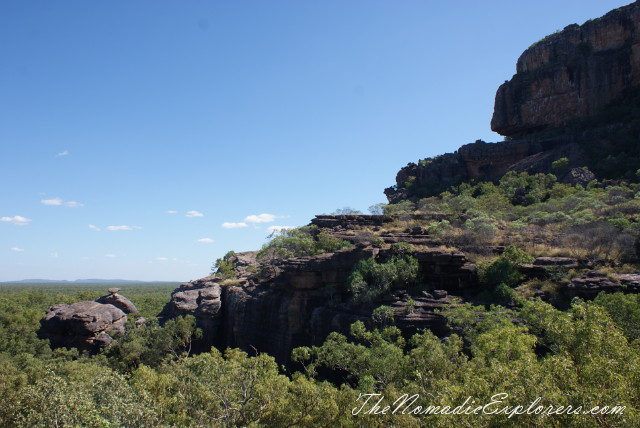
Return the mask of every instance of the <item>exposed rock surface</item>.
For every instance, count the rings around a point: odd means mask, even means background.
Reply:
[[[601,292],[631,292],[636,293],[640,292],[640,274],[621,274],[608,276],[596,271],[591,271],[585,275],[572,279],[570,284],[568,284],[566,288],[569,295],[590,298],[594,297]]]
[[[101,348],[110,344],[112,339],[107,332],[114,331],[124,331],[124,325],[127,320],[126,314],[121,310],[110,304],[104,304],[93,301],[83,301],[69,305],[61,304],[50,307],[40,322],[42,326],[38,332],[39,338],[49,339],[52,347],[75,347],[82,351],[96,352]]]
[[[518,136],[545,128],[560,126],[575,118],[594,116],[604,106],[640,83],[640,2],[636,2],[610,12],[601,18],[589,21],[581,26],[575,24],[567,26],[564,30],[546,38],[527,49],[517,61],[516,74],[511,80],[501,85],[496,94],[494,113],[491,123],[491,129],[505,136]]]
[[[333,228],[335,227],[346,228],[350,225],[357,226],[379,226],[392,221],[391,217],[384,215],[374,215],[352,214],[345,214],[343,215],[317,215],[313,220],[312,218],[311,223],[321,228]]]
[[[368,247],[351,249],[309,257],[290,258],[274,265],[274,276],[261,281],[245,280],[225,282],[210,276],[181,286],[172,293],[172,297],[159,316],[162,322],[177,316],[192,314],[203,331],[204,337],[196,346],[195,351],[205,350],[212,346],[220,348],[239,347],[249,352],[267,352],[283,363],[289,362],[291,350],[297,346],[321,344],[331,331],[348,332],[350,324],[359,320],[371,323],[372,306],[352,305],[344,291],[347,278],[354,265],[360,260],[375,257],[385,257],[387,250]],[[397,291],[382,297],[375,305],[386,304],[395,310],[397,324],[410,333],[419,328],[428,328],[443,335],[446,331],[445,318],[432,312],[452,299],[449,293],[459,293],[476,285],[476,271],[463,254],[432,249],[414,252],[427,283],[439,292],[430,296],[414,296],[415,305],[405,311],[409,296],[406,291]]]
[[[41,327],[37,333],[40,338],[49,339],[52,347],[75,347],[82,351],[94,353],[112,342],[112,338],[108,333],[113,331],[124,332],[124,326],[127,321],[127,314],[135,314],[139,312],[134,304],[127,298],[118,294],[120,288],[108,288],[109,294],[92,301],[82,301],[70,305],[64,304],[55,305],[47,309],[45,316],[40,321]],[[144,318],[139,318],[140,324],[144,323]]]
[[[415,188],[421,188],[427,195],[439,193],[449,187],[471,179],[481,179],[492,180],[497,179],[509,171],[536,173],[550,171],[553,162],[563,157],[568,158],[572,163],[580,159],[580,149],[571,138],[550,138],[543,140],[527,140],[527,139],[489,143],[479,140],[461,147],[455,152],[422,161],[418,164],[410,163],[397,173],[395,186],[387,188],[384,192],[391,204],[416,197],[419,193]]]
[[[640,85],[640,0],[610,12],[601,18],[589,21],[581,26],[571,25],[533,45],[522,54],[517,63],[517,73],[497,90],[491,127],[495,131],[510,138],[507,142],[489,143],[480,141],[462,146],[455,152],[409,164],[398,172],[395,185],[384,190],[390,203],[438,194],[452,186],[471,179],[496,180],[509,171],[534,173],[551,172],[553,161],[566,157],[571,166],[585,165],[585,152],[581,148],[585,141],[592,141],[589,133],[573,133],[569,136],[558,137],[564,133],[546,134],[541,131],[558,128],[575,119],[591,118],[603,112],[610,103],[634,93]],[[584,169],[579,169],[558,179],[565,182],[585,184],[596,177]],[[615,122],[604,124],[596,133],[608,134],[607,126],[619,124]]]
[[[108,288],[109,294],[96,299],[96,302],[104,304],[110,304],[118,308],[127,314],[134,314],[138,313],[136,306],[127,298],[118,294],[119,288]]]

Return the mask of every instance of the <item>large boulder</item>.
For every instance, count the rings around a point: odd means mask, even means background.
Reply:
[[[120,309],[110,304],[105,304],[93,301],[82,301],[70,305],[64,304],[55,305],[47,309],[45,316],[40,320],[41,326],[38,332],[39,338],[49,339],[52,347],[78,348],[79,350],[94,353],[111,343],[111,336],[107,333],[115,331],[124,332],[124,325],[127,320],[126,314]]]

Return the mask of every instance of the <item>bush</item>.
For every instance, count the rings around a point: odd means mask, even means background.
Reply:
[[[234,263],[235,251],[230,251],[225,254],[223,258],[218,258],[215,263],[212,269],[212,273],[214,273],[217,278],[228,279],[235,279],[237,275],[235,270],[236,264]]]
[[[347,280],[347,288],[353,297],[353,301],[357,303],[370,302],[383,294],[393,287],[406,289],[415,284],[418,279],[419,267],[417,260],[409,254],[411,250],[409,245],[405,243],[393,245],[392,250],[394,253],[388,260],[382,263],[378,263],[375,258],[368,259],[359,261],[354,267]]]
[[[529,264],[533,263],[535,259],[525,251],[518,248],[513,245],[508,245],[505,249],[502,255],[503,257],[516,264]]]
[[[501,284],[505,284],[509,287],[512,287],[522,280],[523,276],[517,269],[513,262],[505,257],[500,257],[490,264],[479,264],[478,269],[479,279],[482,284],[489,287],[496,287]]]
[[[264,245],[257,255],[257,260],[262,263],[271,263],[278,260],[294,257],[312,256],[328,252],[334,252],[340,249],[354,247],[350,242],[333,237],[325,231],[318,232],[318,227],[313,225],[282,231],[279,235],[274,237],[270,242]]]
[[[373,310],[371,318],[374,322],[378,324],[381,328],[387,325],[394,323],[394,313],[392,308],[388,306],[382,305]]]

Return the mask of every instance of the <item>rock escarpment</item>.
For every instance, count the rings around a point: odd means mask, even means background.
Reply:
[[[384,258],[389,250],[371,247],[349,249],[307,257],[297,257],[280,261],[259,280],[254,276],[243,274],[237,280],[227,281],[208,277],[182,285],[172,293],[171,299],[160,315],[161,322],[182,315],[192,314],[203,331],[203,338],[196,346],[195,351],[207,350],[211,345],[219,348],[238,347],[249,352],[267,352],[282,363],[288,363],[293,348],[305,345],[320,345],[331,331],[347,333],[352,322],[361,321],[371,325],[371,313],[374,306],[353,304],[347,295],[346,284],[350,272],[358,261],[375,257]],[[442,316],[433,312],[452,300],[452,294],[459,294],[477,285],[475,268],[469,264],[462,253],[433,249],[416,251],[414,255],[426,280],[436,291],[411,296],[407,290],[393,290],[382,297],[375,305],[388,305],[394,310],[397,325],[408,333],[427,328],[441,335],[447,332],[446,322]],[[240,259],[247,258],[243,252],[235,255]],[[350,220],[345,220],[341,227],[346,226]],[[371,216],[370,221],[376,221],[376,216]]]
[[[455,152],[409,164],[398,172],[395,185],[384,190],[387,198],[392,203],[436,195],[452,186],[471,179],[496,180],[509,171],[536,173],[552,172],[552,163],[561,158],[567,158],[571,167],[587,166],[598,175],[615,178],[634,173],[640,165],[638,138],[637,109],[640,103],[640,0],[579,26],[574,24],[555,34],[549,36],[527,49],[517,61],[516,74],[497,89],[491,128],[510,139],[496,143],[487,143],[480,141],[463,146]],[[568,175],[558,179],[569,182],[573,179]],[[615,157],[608,163],[602,160],[609,156]],[[615,105],[622,102],[624,108]]]
[[[81,351],[95,353],[112,342],[110,332],[124,332],[124,326],[127,321],[127,313],[138,313],[137,309],[133,303],[126,298],[117,294],[120,289],[109,289],[110,294],[99,298],[95,301],[83,301],[68,305],[64,304],[55,305],[47,309],[45,316],[40,321],[41,327],[38,331],[38,337],[49,340],[52,347],[77,348]]]
[[[390,203],[396,203],[406,199],[431,196],[439,193],[451,186],[473,179],[496,180],[509,171],[534,173],[551,171],[552,162],[565,156],[572,164],[580,159],[580,150],[573,138],[558,137],[539,140],[518,140],[489,143],[479,140],[461,147],[455,152],[442,155],[435,158],[422,160],[418,164],[410,163],[396,174],[396,185],[388,188],[384,191]]]
[[[561,126],[571,120],[595,115],[606,105],[640,83],[640,1],[612,11],[601,18],[589,21],[581,26],[574,24],[568,26],[562,31],[547,37],[526,50],[517,61],[516,73],[511,80],[501,85],[496,94],[494,114],[491,123],[491,129],[505,136],[521,136],[541,129]]]

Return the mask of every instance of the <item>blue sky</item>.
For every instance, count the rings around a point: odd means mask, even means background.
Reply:
[[[564,26],[599,16],[629,2],[572,0],[531,2],[406,0],[398,1],[151,1],[3,1],[0,9],[0,280],[103,278],[186,281],[208,275],[213,261],[229,250],[242,251],[261,248],[272,226],[301,226],[317,215],[348,206],[366,212],[369,206],[384,201],[383,189],[394,184],[397,171],[409,162],[447,152],[478,139],[500,141],[489,128],[496,88],[514,74],[517,57],[532,43]]]

